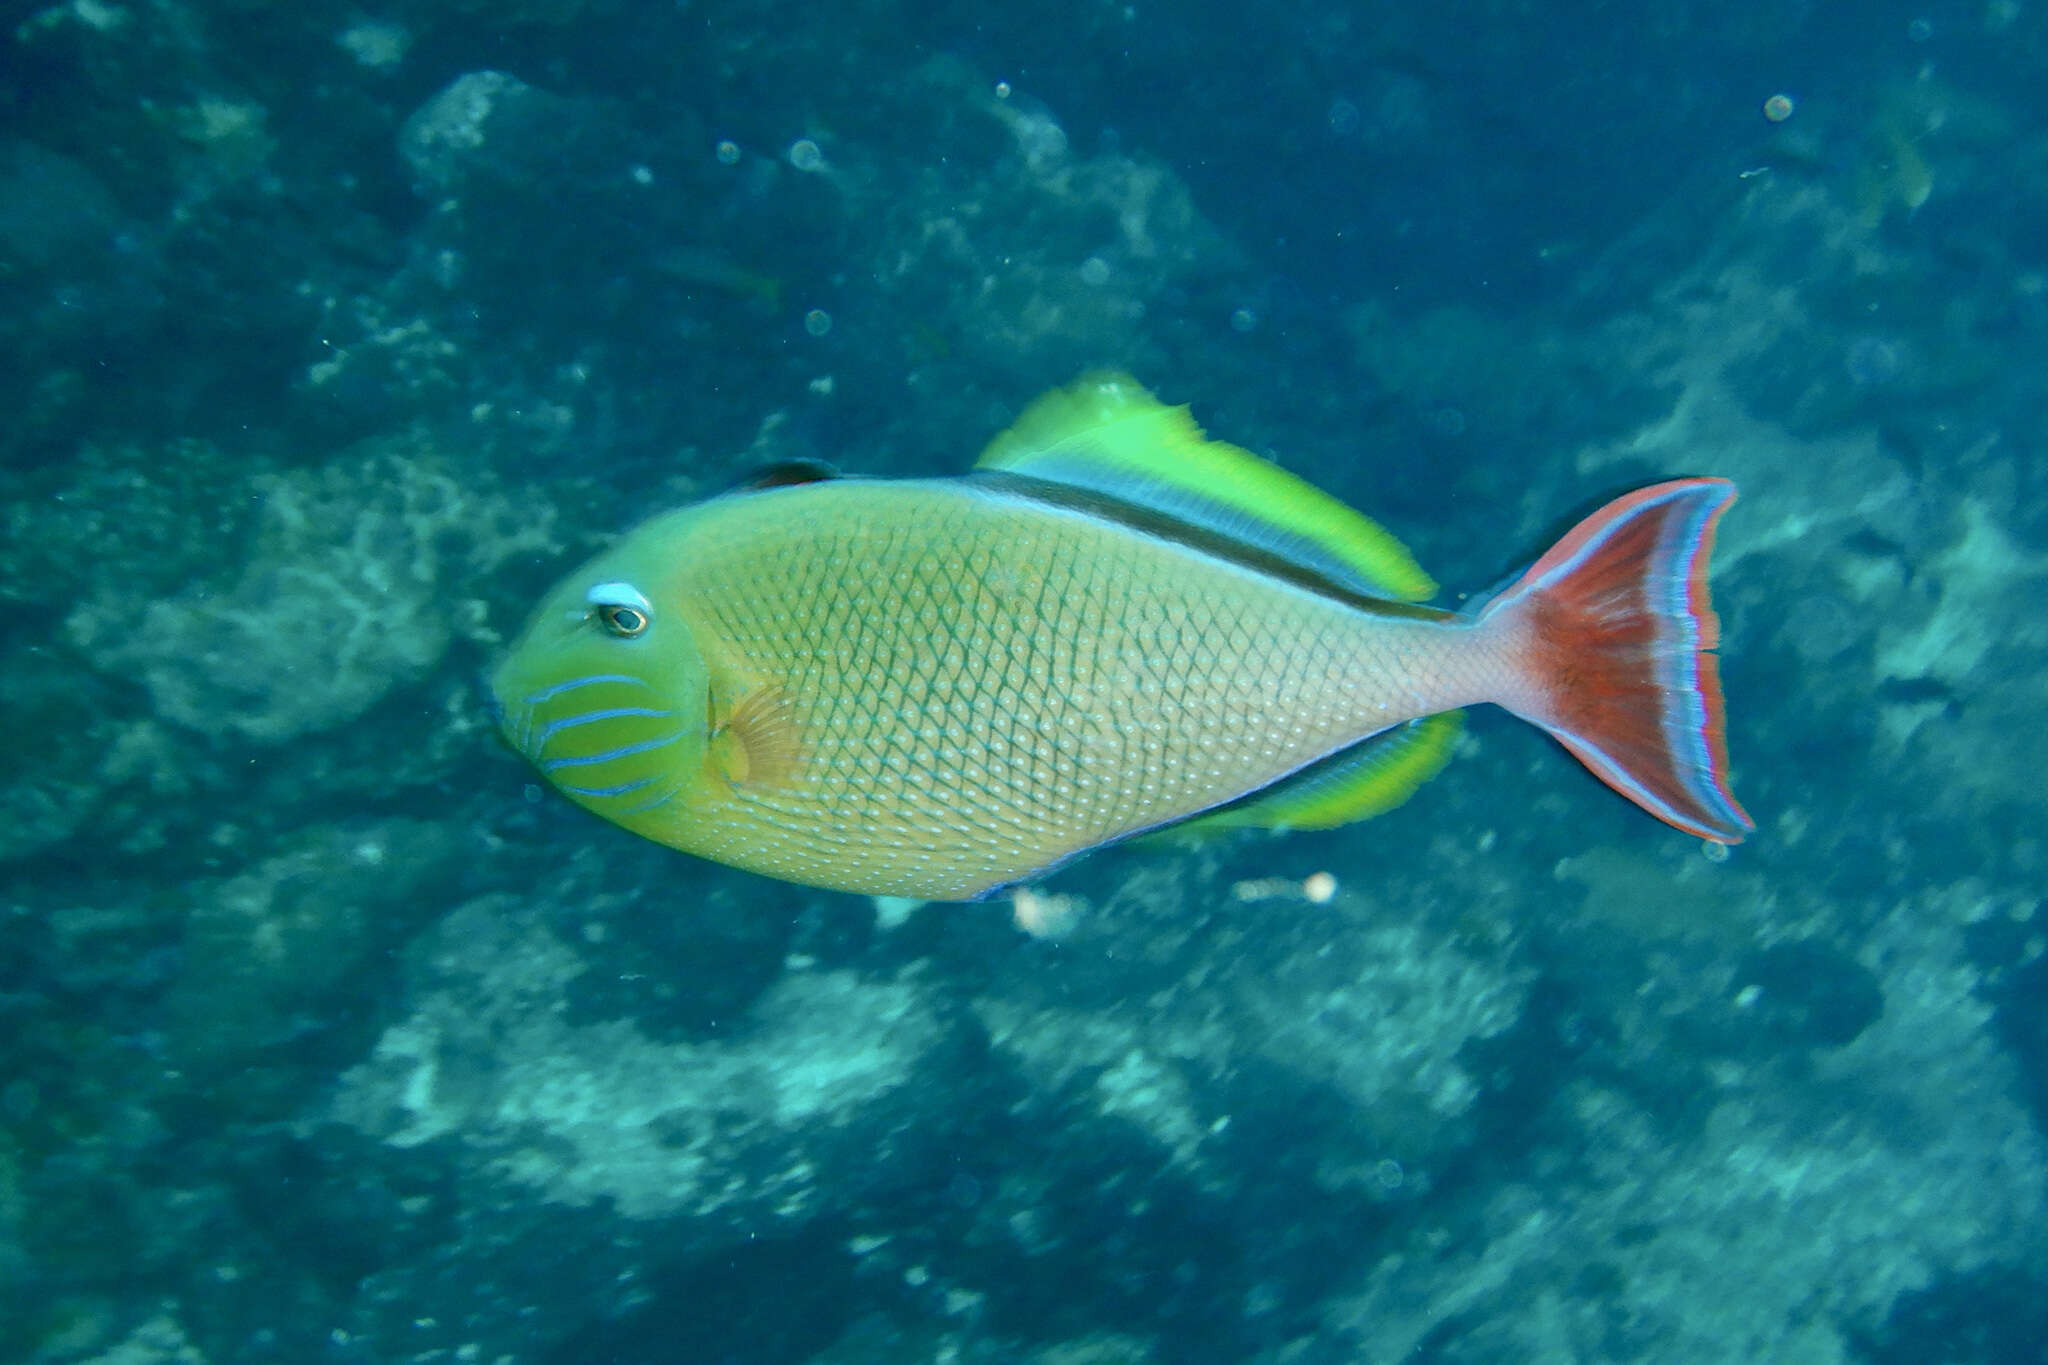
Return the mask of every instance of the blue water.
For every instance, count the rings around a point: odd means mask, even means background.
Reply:
[[[19,13],[0,37],[0,691],[9,732],[0,825],[0,1361],[755,1363],[2040,1362],[2044,1345],[2048,679],[2048,345],[2048,32],[2039,3],[1934,6],[815,6],[572,0],[339,7],[81,3]],[[1493,585],[1604,498],[1661,477],[1711,473],[1741,485],[1714,559],[1736,791],[1759,828],[1726,856],[1642,816],[1527,726],[1483,710],[1451,768],[1395,813],[1339,832],[1108,851],[1052,879],[1057,934],[1021,933],[1010,905],[902,906],[766,882],[642,843],[553,797],[495,737],[478,678],[548,584],[636,520],[792,459],[874,474],[956,472],[1039,392],[1101,365],[1126,369],[1207,426],[1356,502],[1407,542],[1456,602]]]

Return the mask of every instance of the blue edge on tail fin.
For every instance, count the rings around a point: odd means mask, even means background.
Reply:
[[[1737,843],[1755,826],[1729,789],[1724,708],[1715,653],[1719,629],[1708,595],[1707,569],[1717,520],[1736,499],[1735,485],[1723,479],[1693,478],[1662,483],[1618,497],[1581,522],[1503,593],[1481,608],[1480,621],[1515,633],[1530,677],[1527,697],[1510,708],[1551,733],[1607,784],[1668,824],[1714,842]]]

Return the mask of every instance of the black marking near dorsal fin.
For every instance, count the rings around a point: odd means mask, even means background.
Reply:
[[[836,467],[817,459],[801,458],[771,463],[752,472],[734,484],[728,491],[737,493],[757,491],[836,479],[842,477]]]

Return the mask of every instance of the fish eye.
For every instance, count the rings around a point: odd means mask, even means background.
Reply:
[[[605,604],[598,607],[598,619],[611,634],[628,638],[642,634],[650,623],[646,613],[630,605],[614,604]]]
[[[613,582],[596,585],[587,592],[586,599],[594,609],[600,623],[608,633],[621,638],[632,638],[643,634],[652,623],[653,611],[646,598],[629,584]]]

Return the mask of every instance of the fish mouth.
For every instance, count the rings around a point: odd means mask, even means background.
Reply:
[[[523,755],[524,751],[518,749],[512,738],[513,728],[511,715],[508,711],[499,690],[496,669],[486,665],[475,675],[474,682],[492,721],[492,727],[500,739]]]
[[[510,699],[518,693],[518,680],[509,676],[508,666],[503,662],[482,668],[476,680],[499,740],[510,750],[531,761],[532,755],[528,742],[533,726],[533,714],[530,706]]]

